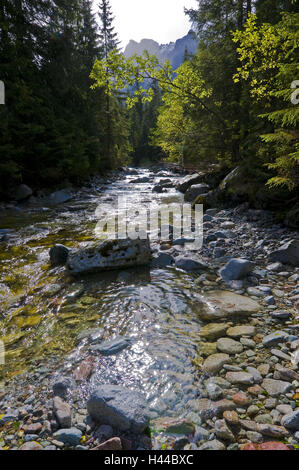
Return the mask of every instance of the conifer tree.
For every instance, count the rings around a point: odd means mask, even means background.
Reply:
[[[112,10],[110,5],[109,0],[102,0],[99,5],[99,16],[101,21],[99,37],[104,57],[107,58],[110,52],[118,49],[119,43],[113,24],[114,18],[112,14]],[[109,170],[113,165],[113,156],[112,154],[114,146],[113,139],[113,109],[116,110],[117,102],[117,98],[114,96],[113,100],[107,93],[106,98],[105,121],[106,119],[105,131],[104,154],[104,164]],[[112,100],[115,102],[112,104]]]

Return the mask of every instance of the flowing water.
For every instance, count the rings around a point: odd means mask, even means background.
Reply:
[[[152,192],[153,184],[162,178],[154,176],[150,183],[131,184],[130,181],[142,176],[149,176],[149,170],[141,170],[138,176],[128,176],[121,180],[89,190],[82,189],[71,202],[52,208],[26,208],[20,212],[9,212],[2,218],[0,228],[13,229],[9,242],[0,242],[0,305],[2,317],[0,327],[0,333],[6,349],[6,360],[5,371],[7,379],[36,365],[63,360],[68,361],[69,367],[80,360],[82,352],[77,340],[78,334],[87,328],[103,328],[104,340],[120,334],[132,339],[131,347],[114,356],[100,358],[87,389],[102,383],[114,383],[143,391],[146,395],[153,416],[186,413],[192,410],[192,401],[198,394],[196,368],[193,363],[198,345],[200,322],[198,318],[196,298],[199,288],[193,276],[171,267],[163,269],[141,268],[82,277],[76,279],[69,277],[64,268],[50,268],[48,250],[54,243],[61,243],[72,249],[81,247],[94,239],[98,204],[114,203],[120,195],[130,195],[132,207],[136,206],[137,196],[147,207],[161,203],[180,202],[182,197],[174,188],[165,193],[157,194]]]

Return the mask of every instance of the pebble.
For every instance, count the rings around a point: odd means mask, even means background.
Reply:
[[[205,451],[203,450],[210,451],[222,451],[226,450],[226,446],[220,441],[214,439],[214,440],[209,441],[201,445],[198,450]]]
[[[82,432],[79,429],[75,428],[71,428],[67,429],[61,429],[54,433],[54,438],[61,442],[67,446],[75,446],[79,444],[82,436]]]
[[[43,447],[39,444],[36,442],[27,442],[23,444],[22,444],[19,449],[21,451],[38,451],[43,450]]]
[[[247,406],[250,402],[250,400],[246,394],[242,392],[238,392],[238,393],[232,396],[232,399],[235,404],[241,406]]]
[[[270,379],[266,379],[262,382],[262,386],[271,397],[278,397],[286,393],[290,390],[292,389],[292,385],[290,383],[278,380]]]
[[[270,347],[278,344],[285,341],[285,338],[288,336],[286,332],[282,331],[277,331],[275,332],[270,334],[264,337],[263,341],[263,345],[266,347]]]
[[[254,384],[255,381],[253,375],[245,372],[228,372],[226,375],[226,380],[227,380],[233,384],[248,385]]]
[[[237,354],[242,352],[243,348],[242,344],[232,339],[228,338],[222,338],[217,340],[217,349],[221,352],[229,354]]]
[[[210,356],[204,361],[203,366],[203,371],[207,373],[212,375],[215,374],[220,371],[220,370],[223,366],[225,363],[229,362],[230,359],[228,354],[224,354],[220,353],[219,354],[215,354]]]

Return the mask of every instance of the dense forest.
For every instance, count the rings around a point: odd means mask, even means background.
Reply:
[[[241,192],[250,202],[257,198],[293,205],[298,194],[299,123],[298,92],[299,67],[298,62],[299,4],[292,0],[199,0],[197,8],[184,11],[192,23],[199,41],[198,52],[174,71],[168,63],[162,64],[146,53],[126,59],[118,49],[119,44],[109,1],[102,0],[97,13],[92,12],[92,2],[88,0],[67,0],[19,1],[3,0],[0,9],[0,35],[1,78],[6,84],[6,106],[0,106],[0,183],[2,194],[8,185],[20,182],[48,185],[66,179],[73,181],[130,163],[137,164],[165,159],[201,169],[215,165],[229,171],[238,167]]]
[[[100,2],[98,16],[92,12],[92,0],[2,0],[0,7],[0,78],[6,85],[6,105],[0,107],[0,193],[17,182],[46,186],[67,179],[76,181],[89,175],[112,168],[127,162],[130,150],[128,121],[120,95],[107,99],[103,89],[91,90],[91,81],[89,77],[95,59],[104,57],[119,44],[113,28],[111,11],[107,0]]]

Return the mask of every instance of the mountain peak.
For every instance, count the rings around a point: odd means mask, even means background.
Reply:
[[[125,57],[129,58],[135,54],[141,55],[145,49],[152,55],[156,55],[161,63],[164,63],[167,59],[175,70],[177,68],[183,63],[186,51],[190,54],[195,54],[198,46],[198,40],[191,29],[183,38],[180,38],[174,42],[171,42],[167,44],[160,44],[154,40],[145,38],[138,42],[131,40],[126,47],[124,53]]]

